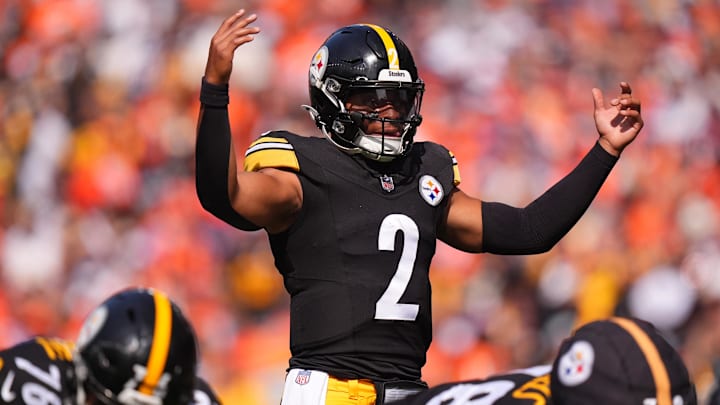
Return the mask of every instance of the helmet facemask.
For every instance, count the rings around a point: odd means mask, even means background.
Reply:
[[[417,76],[417,72],[409,51],[403,43],[392,34],[376,26],[353,25],[342,29],[333,34],[316,53],[311,64],[309,77],[310,85],[311,106],[305,106],[325,136],[339,148],[351,154],[359,153],[372,160],[389,161],[407,153],[411,148],[416,131],[422,120],[420,113],[424,84]],[[386,55],[397,55],[390,64]]]

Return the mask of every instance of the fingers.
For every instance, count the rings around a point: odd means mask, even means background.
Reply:
[[[592,89],[595,110],[615,107],[621,115],[630,116],[639,116],[640,110],[640,100],[632,96],[632,90],[630,86],[627,82],[620,82],[621,94],[617,97],[610,100],[609,106],[606,107],[602,91],[596,87]]]
[[[629,84],[628,83],[623,81],[624,82],[620,82],[621,92],[621,94],[628,94],[628,95],[632,93],[632,90]]]
[[[232,64],[235,50],[243,44],[252,41],[255,35],[261,31],[258,27],[249,27],[258,17],[254,14],[245,17],[245,10],[241,9],[224,20],[214,35],[211,40],[205,72],[205,79],[210,83],[217,84],[228,83],[232,68]]]
[[[240,17],[245,14],[245,10],[243,9],[239,9],[236,13],[225,19],[221,26],[220,25],[220,30],[225,31],[231,27]]]
[[[602,91],[601,90],[597,88],[593,88],[592,90],[592,94],[594,103],[594,106],[596,110],[600,109],[605,108],[604,100]]]
[[[617,106],[619,115],[624,117],[624,125],[633,127],[638,130],[643,127],[643,120],[641,114],[641,104],[640,100],[632,96],[632,90],[630,86],[627,82],[620,82],[621,93],[618,99],[613,100],[612,104]]]
[[[640,100],[632,96],[632,90],[630,86],[627,82],[620,82],[621,93],[618,97],[611,100],[609,105],[616,107],[621,115],[632,115],[626,111],[640,111]]]
[[[252,23],[257,20],[257,14],[252,14],[244,18],[242,18],[245,13],[245,9],[240,9],[240,10],[225,20],[220,27],[216,35],[216,39],[218,43],[231,42],[237,46],[243,43],[252,41],[254,35],[260,32],[259,27],[247,27]]]

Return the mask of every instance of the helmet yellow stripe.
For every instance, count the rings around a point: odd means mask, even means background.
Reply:
[[[671,394],[671,387],[668,373],[664,363],[655,345],[645,332],[636,324],[628,319],[618,318],[611,318],[610,320],[618,325],[628,332],[634,339],[640,348],[650,368],[655,383],[656,393],[657,405],[672,405]]]
[[[371,28],[378,34],[382,41],[385,47],[388,58],[389,68],[393,70],[399,70],[399,59],[397,50],[394,43],[392,39],[388,33],[385,29],[379,26],[372,24],[362,24]]]
[[[157,291],[153,291],[153,295],[155,306],[155,321],[153,339],[147,365],[147,372],[144,379],[139,387],[139,391],[148,395],[152,394],[160,379],[165,368],[171,339],[172,321],[172,311],[171,304],[167,296]]]

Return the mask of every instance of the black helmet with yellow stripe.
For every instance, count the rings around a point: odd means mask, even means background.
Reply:
[[[142,405],[191,404],[197,365],[197,341],[192,327],[179,308],[165,294],[156,290],[141,288],[132,288],[120,292],[107,299],[86,318],[76,345],[77,352],[75,357],[79,376],[86,395],[103,404]]]
[[[313,56],[309,70],[310,106],[305,106],[323,133],[339,148],[350,153],[360,153],[369,158],[381,161],[388,161],[407,153],[411,147],[416,131],[422,120],[420,110],[425,83],[419,78],[413,57],[407,46],[393,32],[373,24],[357,24],[344,27],[331,34]],[[347,110],[348,99],[354,96],[365,101],[368,108],[363,111]],[[377,107],[384,103],[391,103],[396,111],[396,115],[390,117],[379,114]],[[368,122],[375,122],[374,128],[382,128],[366,134]]]
[[[695,387],[681,355],[654,325],[646,321],[634,318],[613,317],[608,319],[595,321],[584,325],[563,341],[553,365],[551,380],[552,403],[556,405],[652,404],[657,405],[698,405]]]

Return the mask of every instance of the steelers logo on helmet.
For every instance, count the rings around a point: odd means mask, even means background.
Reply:
[[[76,344],[79,348],[82,348],[96,336],[103,327],[107,320],[108,316],[108,310],[106,306],[103,305],[96,308],[86,319],[82,326],[77,339]]]
[[[322,46],[313,56],[309,72],[309,77],[310,85],[319,88],[321,87],[323,82],[322,80],[326,70],[327,66],[328,54],[328,50],[326,46]]]
[[[422,120],[420,109],[425,84],[419,77],[411,52],[405,44],[391,31],[373,24],[356,24],[341,28],[330,35],[312,57],[309,73],[310,106],[304,106],[323,133],[336,147],[350,154],[361,154],[367,158],[379,161],[389,161],[405,154],[411,149],[416,131]]]
[[[595,359],[595,352],[591,344],[586,341],[577,341],[570,347],[568,351],[563,354],[559,360],[557,372],[559,381],[566,386],[575,386],[581,384],[589,379],[592,374],[593,366]]]

